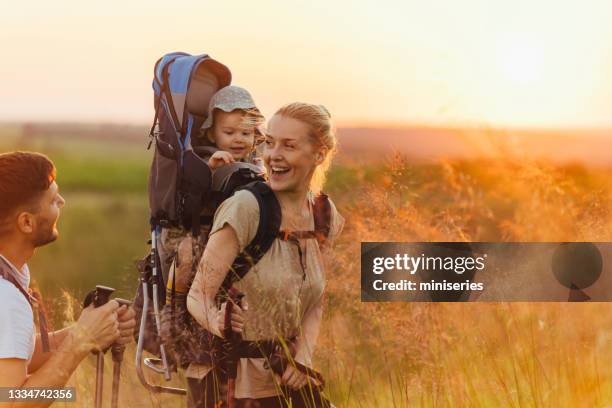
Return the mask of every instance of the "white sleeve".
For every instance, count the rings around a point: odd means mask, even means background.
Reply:
[[[30,360],[34,350],[35,332],[32,310],[24,295],[11,283],[1,278],[0,279],[0,358],[14,358]]]

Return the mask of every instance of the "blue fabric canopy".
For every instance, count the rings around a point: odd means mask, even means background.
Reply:
[[[168,117],[172,119],[172,123],[183,148],[187,148],[191,136],[191,132],[195,130],[194,124],[202,124],[208,109],[208,103],[216,90],[228,86],[231,82],[231,72],[227,67],[211,58],[207,54],[193,55],[182,52],[174,52],[165,55],[157,62],[154,72],[153,89],[157,98],[161,98],[160,103],[160,108],[165,110]]]

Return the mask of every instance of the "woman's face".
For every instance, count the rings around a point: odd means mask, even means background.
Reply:
[[[298,120],[280,115],[273,115],[268,125],[263,154],[264,163],[268,172],[271,187],[273,191],[294,192],[308,190],[312,176],[317,165],[318,152],[309,135],[310,130],[307,124]]]
[[[208,133],[209,139],[215,144],[218,149],[229,152],[235,160],[246,159],[253,149],[255,139],[255,130],[254,126],[245,126],[244,121],[244,114],[239,111],[226,112],[219,110],[214,110],[214,124]]]

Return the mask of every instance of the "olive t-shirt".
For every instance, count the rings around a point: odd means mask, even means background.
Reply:
[[[263,340],[281,337],[287,339],[299,334],[302,321],[306,313],[321,300],[325,284],[325,274],[322,253],[316,238],[300,239],[302,248],[302,266],[297,244],[276,239],[271,247],[256,265],[238,282],[233,285],[244,293],[248,308],[243,333],[243,340]],[[215,214],[211,235],[222,229],[226,224],[230,225],[236,233],[241,251],[251,242],[257,231],[259,220],[259,207],[255,196],[247,190],[241,190],[222,203]],[[278,389],[271,371],[264,367],[264,358],[242,358],[238,366],[235,394],[236,398],[260,398],[278,395]],[[189,309],[196,320],[201,323],[207,318],[204,313],[203,272],[199,270],[191,287],[189,294],[192,304]],[[326,245],[331,245],[343,228],[344,220],[331,201],[331,218],[330,233]],[[192,364],[186,372],[186,376],[194,378],[202,378],[211,368]],[[314,229],[314,220],[311,216],[310,229]],[[309,209],[312,215],[312,203]]]

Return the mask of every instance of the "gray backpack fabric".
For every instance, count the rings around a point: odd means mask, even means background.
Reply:
[[[149,146],[154,145],[154,154],[149,177],[149,201],[152,226],[183,226],[190,230],[203,194],[209,189],[212,181],[212,174],[205,161],[192,150],[191,141],[198,138],[200,129],[208,114],[209,101],[217,91],[231,83],[231,73],[227,67],[205,54],[195,56],[178,52],[165,55],[155,64],[153,86],[154,94],[155,116],[149,135],[151,139]]]

